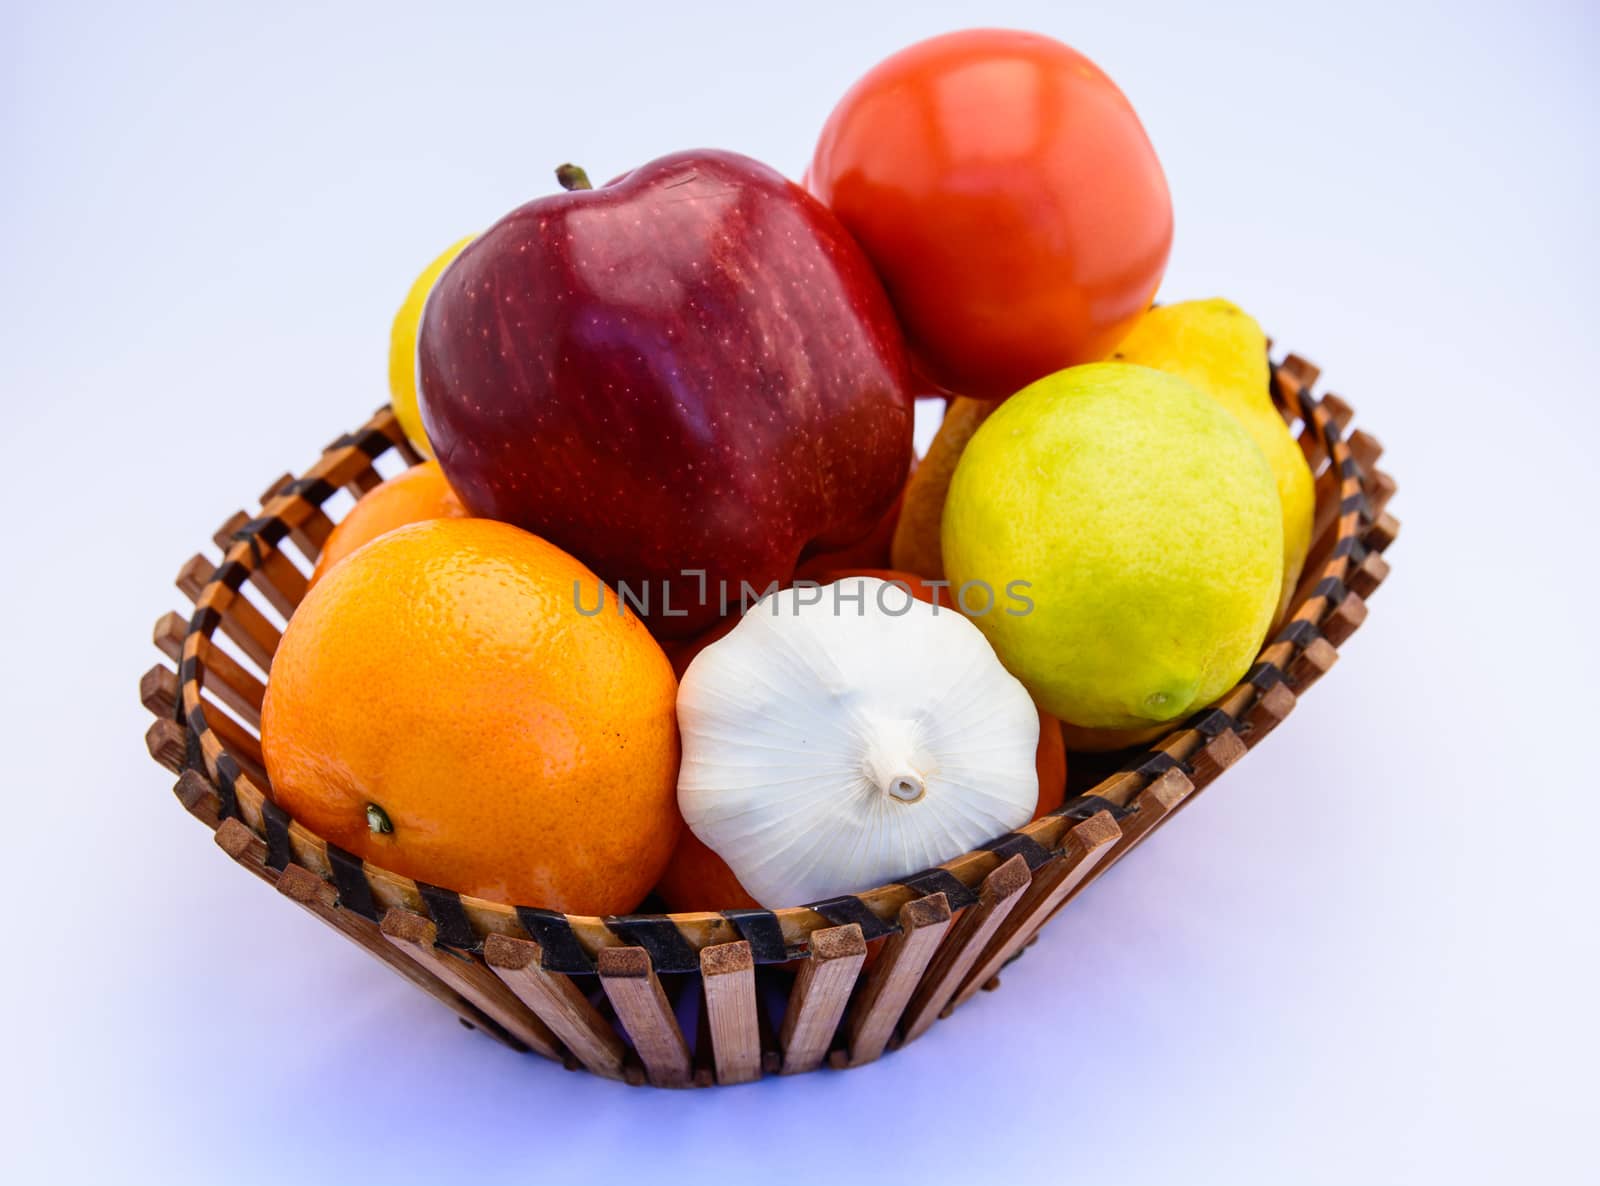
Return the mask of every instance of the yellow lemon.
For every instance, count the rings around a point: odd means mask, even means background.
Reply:
[[[1284,570],[1277,614],[1280,619],[1286,614],[1308,552],[1315,508],[1314,481],[1303,453],[1271,399],[1267,340],[1257,321],[1230,301],[1217,298],[1160,306],[1145,313],[1112,357],[1179,376],[1214,398],[1237,417],[1261,449],[1273,471],[1282,511],[1284,542]]]
[[[438,277],[475,236],[469,236],[454,244],[438,257],[417,277],[395,317],[392,327],[389,358],[389,384],[393,409],[409,441],[425,458],[434,456],[420,416],[416,378],[416,352],[421,317],[427,297]]]

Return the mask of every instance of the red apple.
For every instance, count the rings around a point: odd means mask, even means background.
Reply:
[[[873,529],[902,487],[911,450],[913,391],[904,343],[884,290],[860,248],[826,207],[770,168],[734,153],[699,151],[660,158],[598,189],[580,189],[537,199],[506,216],[465,249],[443,274],[426,303],[417,350],[421,409],[427,432],[452,487],[472,512],[520,525],[578,556],[608,582],[625,582],[657,635],[684,638],[702,631],[739,600],[743,584],[758,591],[790,577],[804,548],[841,548]]]
[[[867,534],[845,547],[835,550],[808,549],[799,562],[791,582],[810,581],[826,584],[821,575],[834,570],[888,568],[892,541],[904,498],[904,486],[889,507]],[[917,458],[913,455],[908,465],[907,482],[916,469]]]

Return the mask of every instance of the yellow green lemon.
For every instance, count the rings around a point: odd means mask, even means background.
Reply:
[[[997,408],[969,442],[951,482],[940,531],[946,574],[956,589],[978,582],[961,601],[1003,661],[1049,713],[1084,729],[1139,729],[1181,718],[1221,695],[1244,674],[1257,654],[1278,603],[1283,561],[1283,530],[1273,474],[1258,446],[1235,417],[1185,380],[1149,368],[1119,363],[1098,363],[1060,371],[1024,389]],[[992,590],[994,605],[981,611]]]

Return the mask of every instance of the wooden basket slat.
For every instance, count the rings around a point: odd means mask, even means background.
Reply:
[[[492,934],[485,943],[484,962],[529,1009],[537,1015],[583,1066],[596,1073],[613,1079],[624,1079],[627,1046],[569,976],[547,972],[541,966],[543,952],[536,942]]]
[[[200,702],[204,709],[204,718],[208,726],[226,749],[243,768],[247,774],[263,786],[268,782],[259,738],[239,723],[208,696],[202,695]]]
[[[1133,812],[1116,821],[1120,834],[1109,850],[1085,880],[1084,885],[1103,875],[1137,845],[1194,793],[1197,784],[1180,771],[1175,769],[1165,772],[1140,792],[1133,804]],[[1082,892],[1083,884],[1070,897]]]
[[[1022,950],[1063,900],[1083,881],[1121,837],[1121,830],[1109,814],[1103,811],[1073,827],[1063,851],[1033,875],[1031,883],[989,941],[946,1008],[955,1009],[998,975],[1000,969]]]
[[[753,1081],[761,1076],[761,1047],[755,990],[754,962],[749,942],[740,940],[701,948],[699,955],[706,1013],[717,1082],[723,1085]]]
[[[355,498],[359,498],[382,483],[383,478],[370,463],[368,466],[355,472],[344,486]]]
[[[151,667],[140,679],[140,702],[156,718],[174,720],[179,699],[180,687],[176,672],[162,663]]]
[[[513,1049],[522,1050],[526,1047],[459,993],[396,945],[385,941],[369,921],[340,906],[335,888],[310,871],[291,863],[277,876],[276,887],[279,892],[452,1011],[465,1023]]]
[[[1367,430],[1359,429],[1350,434],[1347,441],[1352,457],[1363,471],[1370,475],[1383,453],[1383,444]]]
[[[1355,534],[1357,514],[1353,512],[1340,519],[1318,542],[1313,544],[1295,599],[1305,616],[1299,619],[1320,623],[1336,603],[1338,594],[1343,591],[1343,582],[1348,566],[1348,557],[1337,557],[1334,552],[1339,546],[1339,536],[1343,533]],[[1333,593],[1317,593],[1318,589],[1326,587],[1331,582],[1336,587]]]
[[[157,649],[175,664],[181,660],[185,637],[188,631],[189,623],[183,616],[170,610],[158,619],[153,630],[153,642]]]
[[[211,783],[199,771],[183,768],[173,789],[176,798],[188,812],[215,833],[222,824],[220,799]]]
[[[1369,552],[1350,574],[1347,580],[1348,589],[1365,600],[1370,598],[1377,589],[1389,575],[1390,567],[1381,552]]]
[[[1297,697],[1287,684],[1280,681],[1268,688],[1250,707],[1242,719],[1243,737],[1247,746],[1253,747],[1286,719],[1296,706]]]
[[[688,1045],[647,952],[641,947],[616,947],[601,951],[597,959],[597,970],[602,987],[644,1067],[650,1084],[662,1087],[687,1087],[692,1085],[692,1060]]]
[[[788,1075],[816,1069],[827,1055],[867,955],[867,947],[859,925],[851,924],[815,931],[811,937],[811,952],[795,977],[779,1038],[782,1055],[781,1072]]]
[[[898,932],[889,937],[862,986],[846,1024],[846,1048],[838,1065],[860,1066],[878,1059],[889,1045],[904,1010],[951,924],[953,915],[943,892],[910,901],[900,909]]]
[[[478,957],[439,945],[437,925],[423,915],[395,907],[384,915],[378,930],[383,938],[428,970],[529,1049],[555,1061],[564,1061],[564,1052],[551,1030]]]
[[[1281,409],[1302,422],[1297,441],[1314,477],[1320,475],[1330,463],[1331,458],[1322,426],[1313,419],[1306,419],[1302,413],[1301,392],[1315,385],[1298,376],[1287,362],[1274,373],[1274,385]],[[1325,421],[1337,424],[1329,409]]]
[[[267,847],[257,834],[234,818],[221,821],[213,837],[215,843],[223,852],[257,879],[273,884],[278,880],[279,872],[269,865]]]
[[[1397,483],[1388,473],[1380,469],[1375,469],[1372,474],[1370,485],[1366,495],[1369,515],[1375,517],[1382,514],[1397,489]]]
[[[1311,378],[1294,366],[1294,356],[1290,356],[1274,374],[1274,382],[1282,407],[1302,418],[1298,444],[1314,477],[1321,474],[1331,460],[1326,438],[1318,421],[1301,417],[1301,393],[1315,386],[1315,367],[1310,370]],[[1349,406],[1337,397],[1332,398],[1339,401],[1332,407],[1325,407],[1326,421],[1344,429],[1350,418]]]
[[[314,564],[336,525],[317,505],[306,502],[304,511],[288,524],[287,538],[292,541],[308,564]],[[265,488],[260,501],[264,510],[293,486],[296,480],[293,474],[285,473]]]
[[[1371,552],[1383,553],[1393,542],[1399,532],[1399,523],[1386,510],[1376,516],[1373,522],[1365,528],[1361,538],[1364,545]]]
[[[1285,680],[1297,696],[1301,696],[1331,669],[1338,659],[1338,651],[1327,639],[1319,637],[1293,658],[1285,670]]]
[[[1340,540],[1355,533],[1358,511],[1348,506],[1351,500],[1358,500],[1362,494],[1359,478],[1341,473],[1339,467],[1330,467],[1316,479],[1316,502],[1310,543],[1299,583],[1292,601],[1299,609],[1296,616],[1305,610],[1312,591],[1330,576],[1342,580],[1348,558],[1339,554]]]
[[[1191,758],[1189,779],[1194,787],[1203,789],[1211,784],[1225,771],[1242,759],[1248,751],[1242,740],[1234,730],[1226,729],[1208,740]]]
[[[264,507],[296,481],[295,474],[285,471],[265,486],[258,500],[259,504]],[[330,521],[330,531],[333,526]]]
[[[154,761],[175,774],[182,772],[186,760],[187,740],[184,728],[172,719],[156,719],[148,728],[145,735],[147,750]]]
[[[1292,376],[1303,388],[1310,389],[1314,386],[1321,374],[1320,368],[1313,362],[1294,352],[1288,352],[1280,365],[1280,369]]]
[[[205,673],[203,688],[235,713],[242,723],[252,728],[259,738],[260,718],[265,696],[265,684],[230,655],[204,636],[200,636],[200,661]]]
[[[309,578],[282,550],[272,549],[264,552],[250,574],[250,580],[274,608],[286,618],[291,615],[308,590]],[[251,521],[251,517],[241,509],[228,518],[213,535],[213,542],[225,553]]]
[[[250,603],[227,589],[228,598],[212,598],[211,603],[221,614],[219,625],[223,632],[263,672],[269,671],[272,659],[281,640],[280,632]],[[203,556],[195,554],[180,571],[174,584],[199,608],[202,597],[209,591],[223,588],[212,583],[217,567]]]
[[[1341,483],[1345,480],[1334,467],[1329,467],[1317,476],[1314,483],[1315,501],[1306,566],[1311,567],[1319,544],[1327,542],[1336,529],[1340,503],[1339,494]]]
[[[1324,618],[1321,628],[1325,640],[1335,648],[1342,646],[1365,621],[1368,613],[1364,598],[1352,590],[1347,590],[1345,595],[1331,613]]]
[[[1031,945],[1045,926],[1134,848],[1145,840],[1190,801],[1202,784],[1174,768],[1167,771],[1140,792],[1133,805],[1133,811],[1116,821],[1120,834],[1103,857],[1094,863],[1044,917],[1024,946]]]
[[[1353,418],[1354,412],[1350,405],[1341,397],[1330,392],[1322,395],[1320,399],[1321,406],[1326,410],[1330,419],[1342,432],[1347,429]]]
[[[977,903],[965,909],[940,946],[906,1009],[904,1017],[904,1041],[913,1041],[939,1018],[990,940],[1019,901],[1030,884],[1032,875],[1025,860],[1020,855],[1011,858],[987,876],[981,886]]]
[[[291,539],[295,537],[307,560],[314,563],[333,528],[333,521],[322,511],[321,502],[332,490],[355,486],[366,479],[362,475],[372,472],[372,458],[362,442],[378,442],[387,447],[395,447],[403,435],[391,409],[382,409],[356,433],[331,444],[307,473],[298,479],[286,475],[269,487],[263,499],[263,515],[283,522]],[[248,541],[242,541],[227,552],[228,559],[241,558],[241,548],[248,548]]]

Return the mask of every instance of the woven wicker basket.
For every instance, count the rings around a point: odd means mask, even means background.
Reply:
[[[306,474],[273,482],[257,514],[235,513],[215,533],[221,565],[198,554],[182,567],[176,585],[195,605],[190,619],[169,612],[156,624],[155,643],[174,666],[155,665],[141,680],[141,700],[157,718],[146,736],[150,754],[178,777],[176,795],[232,859],[457,1013],[464,1022],[511,1046],[629,1083],[680,1086],[740,1083],[764,1075],[863,1064],[912,1039],[997,979],[1053,915],[1280,723],[1366,616],[1366,600],[1389,571],[1382,554],[1399,527],[1385,509],[1395,483],[1376,467],[1382,448],[1367,432],[1345,434],[1352,412],[1337,396],[1312,397],[1317,368],[1293,355],[1273,368],[1273,393],[1317,475],[1314,541],[1291,617],[1239,686],[1149,748],[1100,758],[1076,755],[1063,808],[930,870],[868,892],[775,911],[580,917],[466,897],[369,865],[304,829],[271,802],[258,736],[264,681],[285,620],[307,589],[306,571],[333,528],[331,508],[416,460],[389,409],[328,447]]]

